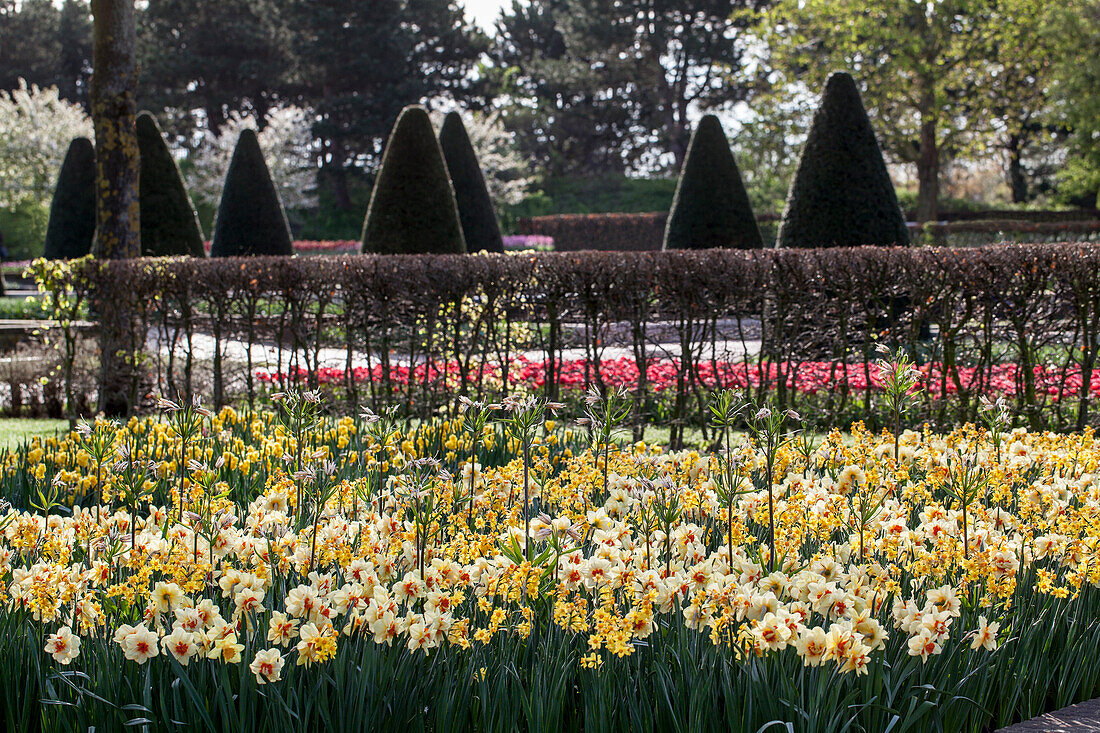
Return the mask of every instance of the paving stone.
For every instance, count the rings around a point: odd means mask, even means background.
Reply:
[[[1100,733],[1100,697],[1074,705],[1002,729],[996,733]]]

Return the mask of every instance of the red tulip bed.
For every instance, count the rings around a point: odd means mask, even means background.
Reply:
[[[782,375],[788,390],[800,395],[812,396],[831,391],[867,392],[881,391],[882,380],[877,362],[868,364],[821,361],[771,363],[738,362],[700,360],[692,383],[704,388],[760,389],[762,382],[773,389]],[[1023,390],[1023,374],[1017,364],[1000,364],[984,367],[954,367],[945,375],[940,363],[920,365],[920,389],[933,399],[979,389],[988,396],[1012,397]],[[556,380],[562,391],[581,391],[601,381],[605,387],[637,389],[640,373],[634,358],[600,360],[598,380],[594,362],[585,359],[563,360],[555,364]],[[427,384],[443,389],[456,389],[462,382],[462,370],[458,362],[390,366],[390,385],[397,388]],[[1080,368],[1061,370],[1038,365],[1033,368],[1036,396],[1054,401],[1078,397],[1083,383]],[[510,361],[507,376],[509,392],[519,387],[541,391],[548,383],[548,362],[519,357]],[[646,366],[646,390],[656,396],[676,392],[680,378],[680,362],[672,359],[652,359]],[[498,387],[504,383],[501,365],[492,363],[466,368],[466,379]],[[286,372],[260,371],[256,376],[261,382],[282,385],[309,381],[309,373],[305,368]],[[356,384],[381,383],[386,380],[382,365],[359,367],[352,370]],[[348,383],[344,368],[319,368],[316,373],[316,384],[340,386]],[[1090,394],[1100,396],[1100,374],[1090,380]]]

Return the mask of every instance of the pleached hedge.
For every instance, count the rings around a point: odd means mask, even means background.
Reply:
[[[536,388],[558,398],[567,387],[616,384],[612,366],[627,356],[636,364],[634,421],[672,425],[674,431],[706,421],[705,389],[719,385],[746,386],[751,396],[791,408],[811,407],[816,419],[874,418],[881,398],[872,387],[876,343],[904,349],[927,371],[915,418],[948,425],[977,418],[980,395],[1008,395],[1018,422],[1033,427],[1076,428],[1100,424],[1100,379],[1095,375],[1100,338],[1100,247],[1066,243],[975,248],[867,248],[815,250],[536,253],[519,255],[359,256],[312,258],[167,259],[114,262],[77,261],[52,287],[71,290],[93,303],[98,289],[119,300],[112,312],[131,315],[135,397],[150,392],[187,396],[196,392],[216,404],[251,402],[264,390],[324,386],[338,400],[378,407],[396,402],[412,415],[455,411],[458,395],[491,399],[515,381],[516,356],[541,364]],[[794,389],[812,369],[819,390]],[[665,371],[660,391],[650,376],[658,362]],[[583,379],[575,374],[577,353],[584,354]],[[123,327],[103,321],[101,330]],[[756,376],[744,380],[746,364]],[[272,363],[257,363],[263,351]]]

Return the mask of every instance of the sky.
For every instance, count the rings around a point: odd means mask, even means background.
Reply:
[[[491,31],[495,21],[499,14],[501,8],[506,4],[510,4],[508,0],[466,0],[462,3],[465,8],[468,15],[483,29],[487,31]]]

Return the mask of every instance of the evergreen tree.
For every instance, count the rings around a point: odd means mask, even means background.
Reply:
[[[821,104],[815,115],[789,194],[778,238],[779,247],[811,247],[909,244],[908,231],[880,149],[854,80],[848,73],[834,73],[827,81]]]
[[[255,130],[245,129],[241,134],[230,164],[215,220],[211,257],[260,255],[293,255],[292,237],[283,207],[271,178]]]
[[[261,119],[287,81],[287,74],[295,63],[290,47],[290,35],[282,6],[290,4],[281,0],[150,0],[138,15],[138,30],[141,80],[139,101],[144,107],[158,110],[167,107],[204,110],[209,128],[218,132],[230,112],[247,108],[255,109]]]
[[[147,111],[138,115],[136,124],[141,165],[139,188],[142,255],[155,257],[183,255],[205,257],[203,237],[193,205],[187,193],[177,165],[167,146],[154,117]]]
[[[763,247],[763,241],[738,169],[720,122],[714,115],[706,115],[700,121],[692,136],[666,227],[663,249],[697,249],[723,247],[746,249]]]
[[[44,87],[55,85],[58,81],[58,59],[62,51],[58,36],[60,12],[51,0],[0,0],[0,88],[11,90],[18,87],[19,79],[25,79],[29,85]]]
[[[65,0],[60,11],[58,34],[60,45],[58,86],[62,96],[68,100],[81,103],[87,108],[89,104],[88,93],[92,70],[92,26],[91,11],[87,0]]]
[[[439,141],[450,176],[454,191],[467,250],[471,252],[483,251],[500,253],[504,251],[502,237],[496,215],[478,159],[460,115],[456,112],[450,112],[445,118],[440,132]]]
[[[470,73],[487,47],[487,39],[467,21],[460,6],[452,0],[295,0],[285,3],[300,82],[293,91],[298,103],[310,106],[318,116],[313,131],[322,144],[320,184],[330,191],[337,208],[352,209],[348,174],[365,161],[376,164],[386,137],[402,108],[411,101],[443,96],[463,100],[474,82]]]
[[[96,220],[95,205],[95,153],[93,144],[88,138],[80,137],[71,142],[61,168],[51,205],[49,221],[45,238],[44,255],[47,259],[72,259],[81,257],[90,253],[95,233]]]
[[[695,0],[683,2],[645,0],[519,0],[506,3],[496,27],[493,64],[487,76],[493,89],[510,105],[508,120],[527,154],[554,177],[614,173],[649,165],[649,156],[671,154],[675,168],[682,167],[689,141],[689,109],[722,107],[745,100],[754,85],[745,67],[752,34],[744,32],[773,0]]]
[[[385,254],[462,253],[466,251],[458,209],[448,170],[427,112],[423,107],[413,106],[402,110],[386,147],[365,220],[362,241],[362,252]]]

